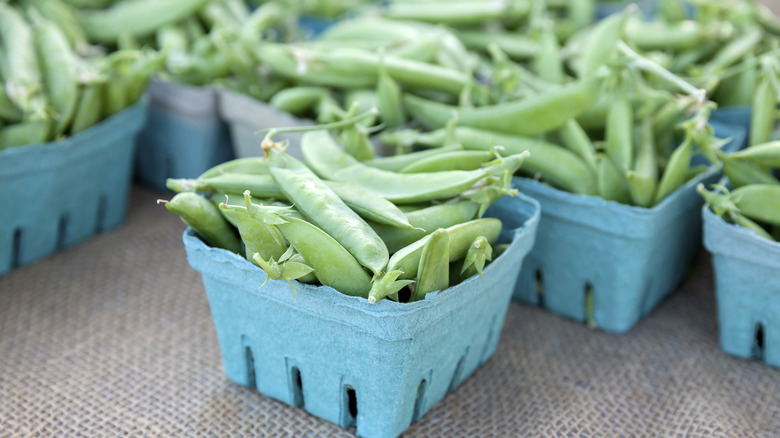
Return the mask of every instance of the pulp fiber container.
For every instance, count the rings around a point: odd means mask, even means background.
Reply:
[[[228,128],[218,115],[218,92],[210,87],[197,87],[167,82],[154,78],[149,85],[148,91],[151,98],[148,121],[139,138],[136,159],[136,176],[143,184],[159,190],[165,190],[165,182],[167,178],[194,178],[214,166],[234,158]]]
[[[701,207],[704,201],[694,188],[700,182],[707,184],[718,180],[718,170],[713,167],[690,181],[652,208],[631,206],[593,196],[579,195],[559,190],[534,180],[514,177],[513,186],[540,202],[542,213],[535,245],[523,265],[513,298],[524,303],[545,308],[559,315],[583,322],[588,321],[604,331],[618,333],[628,331],[644,316],[656,307],[682,280],[701,245]],[[730,149],[741,142],[744,132],[713,123],[718,137],[733,137],[726,149]]]
[[[723,124],[737,127],[744,130],[746,134],[741,145],[739,145],[738,150],[747,147],[749,140],[750,124],[751,126],[752,108],[748,105],[738,106],[719,108],[711,112],[710,120],[718,122]]]
[[[266,103],[257,100],[251,97],[229,90],[222,90],[219,107],[221,117],[228,125],[232,139],[235,156],[239,158],[263,155],[261,144],[265,134],[255,134],[257,130],[284,127],[312,125],[311,121],[297,118],[289,114],[279,111]],[[299,159],[303,159],[299,147],[303,133],[276,134],[273,138],[277,142],[285,140],[289,140],[289,146],[286,152]]]
[[[124,220],[132,175],[132,163],[136,136],[144,124],[148,100],[145,96],[139,102],[87,129],[62,141],[11,148],[0,151],[0,220],[0,276],[8,272],[13,268],[29,264],[54,253],[60,249],[76,244],[97,233],[116,227]]]
[[[504,227],[499,240],[512,245],[484,269],[482,278],[475,276],[458,285],[427,296],[425,300],[411,303],[398,303],[386,300],[371,304],[364,298],[346,296],[329,287],[308,285],[296,282],[297,298],[286,281],[270,281],[261,288],[266,278],[264,271],[235,254],[206,246],[189,228],[183,236],[189,262],[202,276],[220,345],[225,373],[232,382],[252,388],[267,396],[306,410],[311,414],[346,428],[355,426],[358,435],[368,437],[396,437],[450,392],[491,356],[496,348],[516,277],[524,257],[533,244],[539,213],[539,203],[522,196],[502,199],[489,210],[488,214],[502,219]]]
[[[646,18],[652,17],[656,14],[658,9],[657,0],[645,0],[623,1],[602,1],[597,1],[596,10],[596,18],[599,20],[603,19],[612,14],[621,12],[628,6],[634,3]]]
[[[715,276],[720,345],[725,353],[744,358],[759,358],[769,365],[780,368],[780,275],[780,244],[761,237],[746,228],[728,223],[705,206],[702,210],[704,225],[704,245],[711,252]]]

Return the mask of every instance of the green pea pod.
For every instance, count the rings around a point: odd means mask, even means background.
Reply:
[[[428,293],[446,289],[449,285],[449,236],[446,229],[438,229],[429,235],[428,239],[422,248],[418,270],[416,283],[410,301],[416,301],[423,300]]]
[[[729,154],[729,159],[740,160],[745,160],[760,165],[780,169],[780,141],[773,141],[771,142],[762,144],[754,145],[742,150]]]
[[[657,184],[657,181],[642,175],[632,170],[627,170],[625,176],[632,202],[636,205],[648,208],[652,206],[653,201]]]
[[[183,222],[191,227],[211,245],[239,254],[242,252],[241,242],[235,232],[220,212],[219,208],[202,196],[191,192],[178,193],[169,201],[158,200],[158,204],[163,202],[168,210],[180,216]]]
[[[285,238],[302,256],[308,266],[314,268],[314,274],[321,284],[331,287],[344,294],[355,296],[368,297],[368,293],[371,288],[371,277],[354,257],[336,240],[323,230],[303,219],[288,215],[281,215],[280,218],[285,222],[274,224],[281,232]],[[262,218],[254,217],[259,220],[265,220]]]
[[[406,41],[396,46],[387,47],[389,54],[401,58],[434,64],[441,47],[443,38],[446,31],[444,29],[438,28],[431,32],[427,32],[418,38]]]
[[[750,26],[743,33],[721,48],[713,58],[706,64],[702,68],[705,73],[710,74],[716,74],[733,64],[743,57],[745,53],[751,52],[763,37],[763,33],[758,26]]]
[[[319,178],[308,168],[290,156],[272,149],[269,155],[272,177],[277,182],[288,199],[305,215],[347,249],[360,263],[368,268],[376,275],[380,274],[386,266],[389,256],[386,246],[372,228],[352,210]]]
[[[568,2],[569,13],[569,17],[573,22],[577,29],[582,29],[592,24],[596,20],[597,2],[596,0],[580,0],[578,1]]]
[[[559,128],[557,132],[563,146],[577,155],[595,172],[596,168],[596,162],[595,157],[596,151],[592,141],[576,119],[570,119]]]
[[[105,83],[95,82],[83,85],[81,92],[81,96],[70,128],[70,134],[73,135],[83,131],[95,125],[101,120],[103,100],[103,94],[105,87]]]
[[[780,225],[780,185],[776,184],[754,184],[737,188],[730,192],[729,198],[733,201],[740,213],[748,218],[777,226]]]
[[[400,210],[395,205],[374,193],[352,184],[335,182],[336,181],[324,181],[337,195],[341,200],[362,217],[377,223],[385,224],[394,228],[409,230],[413,230],[414,226],[409,221],[405,214]]]
[[[11,101],[6,92],[4,87],[0,86],[0,120],[2,120],[13,123],[21,121],[23,114],[16,105]]]
[[[228,173],[235,173],[257,175],[265,175],[270,176],[270,169],[267,161],[260,157],[246,157],[232,160],[225,162],[213,167],[201,174],[198,178],[201,179],[221,175]]]
[[[731,157],[720,152],[717,153],[723,165],[723,173],[727,176],[734,187],[739,187],[754,184],[780,184],[780,182],[767,170],[756,163]]]
[[[526,36],[513,32],[489,31],[491,32],[481,31],[458,30],[456,33],[458,38],[466,48],[483,52],[488,51],[488,47],[493,43],[514,60],[521,61],[530,60],[536,57],[541,51],[540,45]]]
[[[630,195],[624,173],[622,173],[606,155],[599,153],[596,157],[597,168],[596,179],[598,190],[598,195],[604,199],[624,203],[630,202]]]
[[[459,125],[518,135],[532,136],[547,132],[559,127],[588,108],[596,99],[600,91],[601,78],[589,77],[560,87],[544,93],[540,93],[518,101],[491,106],[468,108],[455,107],[410,95],[404,97],[405,107],[413,118],[429,129],[442,128],[455,116]]]
[[[34,39],[44,76],[48,98],[56,115],[55,136],[64,133],[75,115],[79,97],[78,83],[77,60],[65,36],[54,23],[41,16],[34,9],[29,12],[34,24]]]
[[[500,233],[502,225],[500,220],[493,218],[482,218],[459,224],[446,228],[449,239],[449,261],[461,259],[465,257],[471,244],[478,236],[483,236],[492,244],[496,241]],[[405,279],[412,279],[417,276],[423,249],[431,236],[428,235],[396,252],[391,258],[387,268],[388,272],[399,270],[403,271],[398,278]]]
[[[776,240],[773,236],[766,231],[762,226],[739,213],[731,213],[730,216],[736,223],[744,227],[749,229],[761,237],[762,237],[771,241]]]
[[[25,121],[0,128],[0,150],[5,148],[22,146],[42,143],[47,140],[51,122],[49,119],[40,120]]]
[[[565,77],[561,60],[560,50],[560,46],[551,21],[545,19],[543,27],[540,29],[539,40],[539,51],[533,60],[534,71],[541,77],[552,83],[561,84]]]
[[[25,6],[34,8],[38,13],[55,24],[67,39],[70,46],[80,53],[84,50],[86,50],[87,44],[86,36],[76,17],[75,9],[72,6],[61,0],[25,0],[22,2]]]
[[[742,64],[742,69],[739,74],[723,79],[716,91],[716,100],[720,107],[724,107],[746,105],[751,105],[759,79],[759,70],[754,67],[756,63],[756,57],[751,53],[745,54],[745,59]]]
[[[165,53],[154,52],[152,53],[146,53],[133,62],[128,68],[124,81],[126,89],[126,100],[127,104],[132,104],[138,101],[146,90],[147,85],[153,74],[161,68],[165,62]]]
[[[657,204],[684,184],[687,171],[690,166],[691,159],[693,154],[694,144],[690,138],[686,138],[672,153],[659,183],[654,199],[653,204]]]
[[[406,280],[396,280],[403,272],[399,270],[394,271],[390,271],[372,280],[372,284],[368,296],[369,303],[373,304],[389,296],[395,295],[397,301],[397,294],[401,289],[410,284],[414,283],[414,280],[404,279]]]
[[[483,236],[478,236],[473,242],[469,248],[459,273],[461,278],[465,279],[477,274],[481,277],[486,262],[492,260],[493,249],[487,238]]]
[[[633,111],[631,102],[628,96],[628,90],[624,80],[620,79],[618,83],[617,88],[613,95],[613,101],[607,115],[606,130],[606,154],[612,161],[617,169],[622,172],[631,168],[633,164],[633,153],[634,149],[632,132],[633,122]]]
[[[388,75],[383,61],[384,57],[380,57],[379,76],[377,82],[376,92],[378,99],[378,106],[379,114],[383,122],[391,129],[403,125],[406,121],[406,117],[401,98],[401,91],[396,82]]]
[[[529,12],[530,6],[525,3],[519,4],[514,8],[503,2],[464,1],[460,2],[448,3],[445,8],[438,4],[421,2],[415,3],[391,2],[383,12],[383,16],[397,20],[409,20],[444,24],[455,26],[477,25],[489,20],[494,20],[503,18],[508,19],[509,13],[516,18],[524,17]]]
[[[409,230],[370,221],[368,222],[386,244],[390,253],[394,253],[431,233],[433,231],[440,228],[446,228],[475,219],[479,206],[476,202],[469,201],[458,201],[458,202],[439,204],[412,211],[407,211],[405,215],[408,221],[414,228]]]
[[[599,67],[607,63],[614,54],[617,43],[620,40],[623,33],[628,16],[628,12],[625,11],[621,13],[614,14],[600,21],[594,28],[583,48],[582,57],[582,66],[580,75],[595,71]]]
[[[688,15],[685,6],[678,0],[659,0],[658,7],[661,17],[668,23],[677,23],[686,20]]]
[[[279,186],[270,175],[261,175],[234,173],[224,173],[195,180],[167,179],[166,186],[170,189],[176,191],[197,191],[205,193],[223,192],[234,193],[243,193],[244,190],[250,190],[254,196],[265,198],[286,199]]]
[[[237,228],[245,248],[245,256],[249,261],[253,261],[253,255],[257,254],[265,260],[273,259],[278,261],[287,249],[284,239],[279,230],[274,227],[254,219],[247,208],[243,206],[229,205],[223,202],[219,204],[219,210],[226,219],[230,223]]]
[[[401,169],[399,173],[410,173],[433,172],[452,170],[474,170],[478,169],[484,164],[496,156],[490,151],[457,150],[446,152],[437,147],[438,154],[426,157],[408,165]]]
[[[461,146],[450,146],[448,147],[439,147],[432,149],[421,150],[405,154],[401,154],[387,157],[382,157],[362,162],[365,164],[380,169],[397,172],[401,172],[401,170],[419,161],[423,161],[431,157],[435,157],[441,154],[445,154],[450,152],[462,150]]]
[[[272,97],[269,103],[272,107],[284,112],[295,115],[299,115],[311,109],[323,96],[327,94],[327,89],[320,87],[309,87],[299,86],[281,90]]]
[[[361,125],[354,125],[344,129],[341,135],[344,151],[359,161],[367,161],[375,158],[375,152],[371,142]]]
[[[751,146],[770,142],[775,123],[777,100],[772,88],[771,82],[769,76],[770,72],[765,70],[762,74],[756,87],[753,97],[751,122],[749,139]]]

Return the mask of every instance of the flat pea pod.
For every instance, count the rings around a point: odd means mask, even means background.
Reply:
[[[354,296],[368,297],[368,293],[371,288],[371,277],[354,257],[335,239],[321,229],[305,220],[288,215],[283,215],[284,223],[275,225],[287,240],[303,257],[306,263],[314,269],[314,274],[321,284],[331,287],[341,293]]]
[[[690,138],[686,138],[672,153],[659,183],[654,199],[654,204],[657,204],[674,191],[684,184],[693,153],[694,143]]]
[[[740,160],[744,160],[752,162],[759,165],[772,167],[773,168],[780,168],[780,141],[773,141],[771,142],[754,145],[742,150],[729,154],[729,159]]]
[[[595,175],[586,162],[570,151],[539,139],[509,135],[466,127],[457,127],[455,131],[456,138],[465,149],[474,150],[488,150],[494,145],[502,146],[506,154],[517,154],[527,150],[530,154],[523,164],[523,172],[540,173],[543,179],[556,186],[573,193],[594,195],[597,191]],[[442,144],[444,131],[440,130],[427,138],[423,137],[420,141],[426,144]]]
[[[47,119],[41,120],[25,121],[0,128],[0,150],[5,148],[23,146],[31,144],[37,144],[45,142],[48,137],[48,133],[51,122]]]
[[[498,239],[502,226],[501,220],[493,218],[482,218],[459,224],[446,228],[449,239],[449,262],[465,257],[471,244],[478,236],[483,236],[492,244]],[[423,249],[431,235],[428,235],[396,252],[391,258],[387,268],[387,272],[401,270],[400,279],[412,279],[417,276]]]
[[[34,24],[33,34],[36,48],[44,76],[48,99],[56,115],[56,125],[54,129],[54,135],[64,133],[75,115],[79,100],[77,60],[66,38],[57,25],[43,17],[33,9],[30,14]]]
[[[582,61],[580,75],[595,71],[599,67],[607,63],[614,54],[618,42],[622,36],[629,13],[625,12],[614,14],[600,21],[593,29],[592,33],[589,35],[582,52]]]
[[[755,90],[752,102],[752,113],[749,137],[750,145],[755,145],[769,142],[774,128],[775,120],[775,115],[777,103],[775,95],[773,91],[769,76],[770,72],[764,71],[761,76]]]
[[[100,82],[91,82],[93,83],[84,84],[81,91],[81,95],[70,129],[70,134],[73,135],[83,131],[97,124],[101,120],[103,101],[103,93],[105,88],[105,84]]]
[[[429,234],[433,231],[440,228],[446,228],[475,219],[480,205],[471,201],[460,201],[451,203],[438,204],[412,211],[406,211],[405,216],[414,229],[404,229],[371,221],[368,222],[385,243],[391,254],[407,246]]]
[[[326,185],[332,189],[342,201],[362,217],[373,222],[384,224],[397,229],[412,230],[415,228],[409,221],[405,214],[392,203],[372,192],[364,189],[356,185],[331,181],[325,181]]]
[[[741,214],[755,220],[774,225],[780,225],[780,185],[774,184],[754,184],[737,188],[730,192],[729,197],[735,204]]]
[[[630,195],[625,177],[609,158],[600,152],[596,157],[597,167],[596,178],[598,189],[598,195],[604,199],[624,203],[628,203],[630,199]]]
[[[299,86],[297,87],[292,87],[281,90],[272,97],[269,103],[272,107],[284,112],[295,115],[299,115],[311,109],[321,98],[329,92],[324,87]]]
[[[443,128],[451,118],[456,117],[459,125],[518,135],[532,136],[547,132],[561,126],[570,119],[585,111],[597,99],[600,89],[601,79],[595,76],[579,80],[544,93],[540,93],[521,100],[497,105],[469,108],[459,108],[410,95],[404,97],[405,107],[413,118],[429,129]]]
[[[418,301],[423,300],[428,293],[446,289],[449,285],[449,236],[447,230],[440,228],[431,233],[422,248],[418,269],[417,278],[410,301]]]
[[[400,170],[400,173],[410,173],[433,172],[452,170],[475,170],[481,168],[482,164],[488,161],[495,156],[491,151],[456,150],[449,152],[444,152],[439,149],[435,149],[440,153],[419,160],[406,166]]]
[[[220,248],[239,254],[243,253],[241,243],[233,229],[220,212],[219,208],[204,197],[192,192],[177,193],[170,201],[157,200],[159,204],[163,202],[168,210],[180,216],[183,222],[191,227],[211,245]]]
[[[634,149],[632,132],[633,128],[633,109],[628,94],[628,90],[625,81],[620,78],[614,91],[612,104],[609,109],[607,114],[606,129],[605,133],[606,137],[606,154],[612,161],[617,169],[622,172],[631,168],[633,164],[633,153]]]
[[[780,184],[780,182],[770,172],[763,168],[758,164],[749,161],[733,158],[718,151],[719,157],[723,165],[723,173],[728,177],[730,181],[735,187],[739,187],[754,184]]]
[[[331,189],[307,167],[290,156],[272,149],[269,155],[272,177],[279,185],[286,197],[305,215],[316,225],[333,237],[361,263],[377,275],[383,271],[388,262],[389,254],[385,245],[373,229],[341,200],[335,192]]]
[[[278,229],[274,227],[259,221],[252,217],[249,210],[244,206],[229,205],[223,202],[219,204],[219,210],[226,219],[230,223],[237,228],[242,241],[245,247],[245,257],[254,263],[253,256],[256,253],[265,260],[273,259],[278,260],[287,249],[284,238]]]

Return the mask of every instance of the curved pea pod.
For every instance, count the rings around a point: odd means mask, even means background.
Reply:
[[[410,166],[419,161],[424,161],[429,158],[435,157],[441,154],[445,154],[450,152],[463,150],[461,146],[444,146],[431,149],[423,150],[386,157],[381,157],[365,161],[362,163],[373,167],[389,171],[400,172],[405,168]]]
[[[754,184],[780,184],[780,181],[760,165],[752,162],[734,158],[718,151],[718,155],[723,165],[723,173],[728,177],[730,181],[735,187],[739,187]]]
[[[94,82],[83,85],[81,95],[70,129],[71,136],[93,126],[101,120],[102,113],[102,109],[104,101],[103,96],[105,88],[105,83],[97,82]]]
[[[434,155],[428,156],[406,166],[401,169],[399,173],[410,173],[433,172],[452,170],[474,170],[478,169],[486,162],[496,156],[490,151],[457,150],[446,152],[436,149],[439,153]]]
[[[521,100],[490,106],[463,108],[451,106],[410,95],[404,96],[404,104],[413,119],[417,120],[424,126],[431,129],[444,127],[455,116],[460,126],[464,126],[485,129],[512,134],[531,136],[547,132],[560,126],[587,109],[596,99],[600,91],[601,78],[594,76],[579,80],[544,93],[540,93]]]
[[[284,238],[278,229],[263,222],[259,221],[252,217],[249,210],[245,206],[229,205],[223,202],[219,204],[219,209],[222,214],[231,224],[237,228],[242,241],[245,247],[245,255],[248,260],[253,261],[253,255],[257,254],[265,260],[273,259],[278,261],[285,252],[287,248]]]
[[[694,143],[690,138],[687,138],[672,152],[658,186],[653,203],[657,204],[674,191],[684,184],[688,169],[693,155]]]
[[[527,150],[530,154],[523,164],[523,170],[532,173],[540,173],[545,180],[572,193],[587,194],[595,194],[597,190],[596,185],[595,175],[587,164],[575,154],[565,149],[551,143],[536,139],[509,135],[459,126],[455,131],[457,140],[465,149],[474,150],[488,150],[494,145],[502,146],[506,154],[517,154]],[[436,137],[435,142],[442,141]]]
[[[605,131],[606,139],[606,153],[615,165],[618,170],[622,172],[632,167],[633,163],[633,153],[634,149],[632,132],[633,128],[633,111],[631,103],[629,99],[627,86],[624,80],[620,78],[617,87],[614,91],[612,104],[608,111]]]
[[[780,225],[780,185],[774,184],[755,184],[737,188],[730,192],[729,197],[735,204],[741,214],[749,218],[777,226]]]
[[[392,203],[372,192],[364,189],[356,185],[331,181],[324,181],[337,195],[341,200],[362,217],[368,220],[387,225],[398,229],[413,230],[414,226],[410,223],[405,214]]]
[[[652,206],[657,183],[657,181],[642,175],[632,170],[627,170],[625,177],[632,202],[636,205],[647,208]]]
[[[628,16],[628,12],[624,12],[611,15],[598,23],[595,27],[585,43],[582,53],[582,61],[580,75],[595,71],[599,67],[607,63],[614,54],[617,43],[620,40],[623,33]]]
[[[604,199],[624,203],[628,203],[630,199],[630,195],[624,175],[606,155],[599,153],[596,157],[597,168],[596,177],[598,191],[598,195]]]
[[[277,183],[270,175],[260,175],[236,173],[225,173],[195,180],[177,179],[167,179],[166,186],[170,189],[176,191],[197,191],[207,193],[219,192],[238,193],[242,193],[246,190],[250,190],[254,196],[265,198],[287,199]]]
[[[477,273],[481,278],[483,269],[487,262],[492,260],[493,249],[487,238],[483,236],[479,236],[471,244],[467,252],[460,271],[460,277],[465,279]]]
[[[290,156],[272,149],[269,156],[272,177],[279,185],[286,197],[305,215],[315,224],[332,236],[361,263],[377,275],[382,272],[388,262],[389,254],[385,245],[373,229],[341,200],[335,192],[308,168]]]
[[[596,152],[595,147],[588,135],[576,119],[570,119],[559,128],[557,133],[561,141],[562,145],[584,160],[584,161],[595,173],[596,167],[596,163],[595,156]]]
[[[388,251],[392,254],[422,238],[439,228],[446,228],[475,219],[480,205],[471,201],[456,201],[458,202],[439,204],[404,213],[413,229],[405,229],[374,222],[368,222],[386,244]]]
[[[302,86],[297,87],[292,87],[281,90],[274,95],[268,103],[273,107],[284,112],[295,115],[299,115],[309,110],[317,103],[329,92],[324,87]]]
[[[406,122],[406,118],[401,97],[401,92],[399,86],[388,74],[384,65],[383,61],[380,61],[379,72],[376,89],[377,99],[379,114],[383,122],[391,129],[401,126]]]
[[[372,144],[362,125],[354,125],[348,127],[343,130],[341,135],[344,151],[359,161],[367,161],[375,158],[375,152]]]
[[[745,149],[729,154],[729,159],[740,160],[744,160],[752,162],[759,165],[775,168],[780,168],[780,141],[770,142],[751,146]]]
[[[459,224],[446,228],[449,239],[449,262],[465,257],[471,244],[478,236],[484,236],[492,245],[497,239],[502,227],[501,221],[494,218],[482,218]],[[400,279],[412,279],[417,276],[423,249],[431,235],[428,235],[396,252],[391,258],[387,268],[388,272],[398,270],[402,271]]]
[[[45,80],[48,99],[56,115],[56,124],[53,134],[58,135],[64,132],[75,115],[79,100],[77,60],[65,36],[57,25],[36,13],[33,9],[30,15],[34,23],[34,39]]]
[[[446,289],[449,285],[449,236],[446,229],[438,229],[430,234],[422,249],[418,269],[417,278],[410,301],[416,301],[423,300],[428,293]]]
[[[233,173],[259,175],[265,175],[270,176],[270,169],[267,161],[260,157],[246,157],[232,160],[222,163],[213,167],[201,174],[198,178],[200,179],[212,177],[229,173]]]
[[[158,200],[158,204],[163,202],[168,210],[180,216],[183,222],[191,227],[211,245],[239,254],[242,252],[241,242],[233,229],[220,212],[218,207],[202,196],[191,192],[178,193],[169,201]]]
[[[752,111],[749,138],[750,146],[769,142],[775,125],[777,100],[769,77],[770,71],[763,72],[755,89],[752,102]]]
[[[276,215],[285,222],[275,224],[284,237],[301,255],[308,266],[314,268],[314,274],[321,283],[347,295],[368,297],[368,293],[371,288],[371,277],[354,257],[335,239],[321,229],[303,219],[288,215],[280,215],[273,211],[269,211],[270,215]],[[259,220],[268,220],[267,214],[265,219],[259,217]]]
[[[51,122],[48,118],[43,120],[24,121],[0,128],[0,150],[5,148],[23,146],[33,144],[43,143],[47,140]]]

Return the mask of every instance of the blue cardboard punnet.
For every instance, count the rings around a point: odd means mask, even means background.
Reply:
[[[484,269],[482,277],[473,277],[458,285],[427,296],[425,300],[412,303],[398,303],[386,300],[371,305],[363,298],[346,296],[328,287],[295,283],[297,297],[289,284],[283,281],[270,281],[261,288],[266,278],[264,271],[235,254],[206,246],[189,228],[183,235],[189,263],[202,275],[222,354],[224,370],[228,378],[238,384],[256,388],[264,395],[307,410],[311,414],[346,428],[356,426],[357,435],[368,437],[396,437],[451,391],[492,355],[496,348],[516,277],[524,256],[532,247],[539,216],[539,204],[523,195],[500,200],[486,214],[502,219],[504,226],[500,241],[511,243],[507,250]]]
[[[605,331],[619,333],[630,330],[640,319],[656,307],[676,286],[684,276],[701,244],[701,208],[703,201],[695,189],[696,184],[716,182],[719,171],[713,167],[690,181],[653,208],[636,207],[605,200],[600,197],[572,194],[528,178],[514,178],[512,185],[540,202],[542,213],[535,245],[523,264],[513,299],[529,304],[544,307],[557,314],[579,321],[589,320]],[[733,138],[726,148],[730,149],[745,133],[732,127],[714,124],[716,136]],[[589,295],[593,312],[585,308]]]
[[[652,17],[656,14],[658,6],[657,4],[657,0],[645,0],[623,1],[604,1],[602,0],[597,2],[596,9],[596,16],[597,20],[603,19],[610,15],[623,11],[628,5],[635,4],[645,17]]]
[[[61,249],[82,241],[96,233],[116,227],[124,220],[132,175],[132,161],[136,135],[144,124],[148,99],[144,99],[82,132],[60,141],[0,150],[0,205],[0,251],[0,275],[7,273],[14,267],[30,264]]]
[[[230,136],[227,126],[219,116],[218,107],[218,91],[210,87],[197,87],[167,82],[154,78],[149,85],[150,104],[148,121],[138,139],[135,169],[137,179],[145,185],[160,190],[165,190],[166,178],[194,178],[214,166],[233,158],[233,154]]]
[[[727,125],[738,127],[742,129],[746,132],[742,144],[738,145],[737,146],[736,150],[740,150],[748,146],[749,136],[747,135],[750,131],[752,112],[751,106],[747,105],[743,106],[737,106],[718,108],[711,113],[710,120],[718,122]]]
[[[702,210],[704,225],[704,245],[712,254],[712,261],[714,269],[720,343],[722,350],[729,354],[744,358],[762,358],[769,365],[780,368],[780,274],[780,244],[761,237],[741,226],[729,224],[705,206]],[[763,336],[762,342],[757,342]]]

